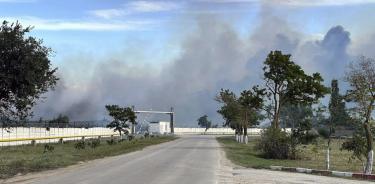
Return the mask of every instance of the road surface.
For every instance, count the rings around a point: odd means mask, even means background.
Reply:
[[[367,183],[367,182],[328,177],[303,174],[264,170],[260,170],[239,168],[230,163],[226,158],[218,143],[213,136],[184,136],[178,140],[149,147],[143,150],[123,155],[96,160],[65,168],[20,176],[1,182],[0,183],[60,184],[145,184],[149,183],[158,184],[191,184],[240,183],[341,183],[346,184],[353,183]]]

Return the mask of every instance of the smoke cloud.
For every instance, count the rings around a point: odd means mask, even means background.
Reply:
[[[294,28],[286,21],[273,15],[265,9],[259,15],[261,20],[249,34],[246,38],[240,36],[231,24],[214,15],[203,14],[193,18],[196,26],[182,41],[180,54],[176,59],[165,64],[160,69],[144,65],[129,65],[126,61],[126,56],[104,60],[95,65],[90,80],[79,85],[70,85],[61,70],[61,80],[55,90],[48,93],[45,100],[37,105],[34,110],[36,117],[53,117],[60,113],[68,115],[72,120],[99,120],[106,116],[104,105],[109,104],[117,104],[126,106],[135,105],[137,109],[167,110],[171,107],[175,108],[177,126],[195,126],[198,118],[206,113],[215,123],[221,124],[222,120],[216,111],[220,105],[213,99],[221,88],[229,88],[238,91],[249,88],[253,85],[262,83],[262,63],[270,50],[279,50],[293,55],[293,60],[300,65],[308,72],[320,72],[328,83],[333,78],[341,78],[345,66],[352,56],[347,52],[351,42],[350,33],[341,26],[334,25],[321,39],[307,39],[308,35],[304,35]],[[83,60],[90,59],[82,57],[76,59]]]

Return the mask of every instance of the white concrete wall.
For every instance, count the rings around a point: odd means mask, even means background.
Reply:
[[[32,140],[21,140],[24,138],[48,138],[55,137],[72,136],[76,136],[74,137],[64,138],[64,140],[76,140],[81,139],[82,136],[93,136],[95,137],[100,136],[104,137],[113,135],[117,136],[119,134],[112,129],[99,127],[84,129],[86,128],[51,128],[48,132],[46,128],[38,127],[17,127],[15,128],[11,128],[9,132],[4,128],[0,128],[0,146],[5,146],[26,144],[30,144]],[[205,132],[205,128],[181,128],[175,127],[174,131],[176,135],[197,134],[204,134],[227,135],[234,135],[235,131],[230,128],[211,128],[206,131]],[[154,124],[155,132],[159,131],[160,134],[169,133],[170,129],[169,122],[161,122]],[[258,128],[248,128],[248,136],[257,136],[261,134],[262,129]],[[36,143],[47,143],[58,142],[58,138],[54,139],[36,140]],[[19,139],[19,141],[6,141],[12,139],[10,140]],[[287,129],[287,132],[290,132],[290,129]],[[151,129],[153,124],[150,124]]]
[[[191,134],[215,134],[230,135],[234,135],[236,131],[230,128],[209,128],[206,132],[205,130],[207,129],[203,128],[174,128],[174,133],[178,135]],[[248,134],[249,136],[253,136],[260,135],[262,129],[258,128],[248,128]]]
[[[73,136],[91,136],[98,135],[106,136],[117,135],[118,133],[113,131],[113,129],[105,128],[101,127],[87,128],[89,129],[81,128],[50,128],[49,132],[45,128],[39,127],[15,127],[10,129],[0,128],[0,140],[3,141],[9,140],[18,139],[22,140],[22,138],[46,138],[50,137]],[[28,144],[32,141],[26,140],[28,141],[4,142],[0,142],[0,146],[14,145],[23,144]],[[36,140],[37,143],[42,143],[57,142],[59,139],[47,139],[43,140]],[[64,140],[73,140],[82,139],[79,137],[70,138],[64,138]]]

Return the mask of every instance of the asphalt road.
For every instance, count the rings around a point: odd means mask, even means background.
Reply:
[[[30,178],[21,179],[21,183],[50,184],[145,184],[149,183],[160,184],[176,183],[183,184],[201,183],[203,184],[216,183],[217,179],[215,174],[219,166],[219,146],[214,137],[204,136],[194,136],[181,138],[175,141],[149,147],[141,151],[135,152],[128,154],[98,160],[83,164],[33,176]]]
[[[306,174],[241,168],[232,164],[225,156],[214,136],[186,136],[174,141],[170,142],[148,147],[143,150],[123,155],[96,160],[64,168],[21,176],[2,181],[0,183],[52,184],[146,184],[150,183],[155,184],[211,184],[218,183],[222,184],[257,183],[270,183],[277,184],[300,183],[312,184],[316,183],[329,184],[333,183],[348,184],[371,183],[369,182],[352,180],[330,177],[310,175]]]

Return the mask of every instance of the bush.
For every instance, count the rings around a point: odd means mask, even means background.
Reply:
[[[134,136],[132,135],[128,135],[128,140],[130,141],[134,139]]]
[[[148,138],[150,136],[149,132],[145,132],[144,135],[145,138]]]
[[[86,144],[85,141],[80,141],[75,144],[75,148],[79,150],[81,149],[85,149]]]
[[[278,159],[285,159],[289,158],[290,146],[290,138],[287,133],[282,131],[281,129],[277,129],[273,128],[270,127],[262,132],[261,138],[257,145],[256,144],[257,149],[261,150],[262,153],[265,158]]]
[[[325,128],[326,127],[322,127],[318,129],[318,131],[319,135],[326,139],[330,138],[329,137],[329,129]]]
[[[117,143],[114,139],[109,139],[111,140],[107,140],[107,144],[109,145],[113,145]]]
[[[342,144],[340,150],[346,150],[352,152],[352,154],[349,160],[350,161],[356,159],[363,161],[366,159],[367,155],[366,143],[366,139],[362,138],[365,136],[361,134],[363,132],[356,132],[353,136],[352,138],[348,139],[344,142]]]
[[[100,140],[98,139],[93,139],[87,144],[93,149],[94,149],[100,145]]]
[[[44,149],[43,153],[52,152],[54,151],[54,146],[47,144],[44,145]]]
[[[303,144],[309,144],[315,141],[317,141],[315,140],[319,137],[319,133],[314,129],[310,129],[312,130],[308,130],[304,135],[299,138],[300,139],[299,141]]]

